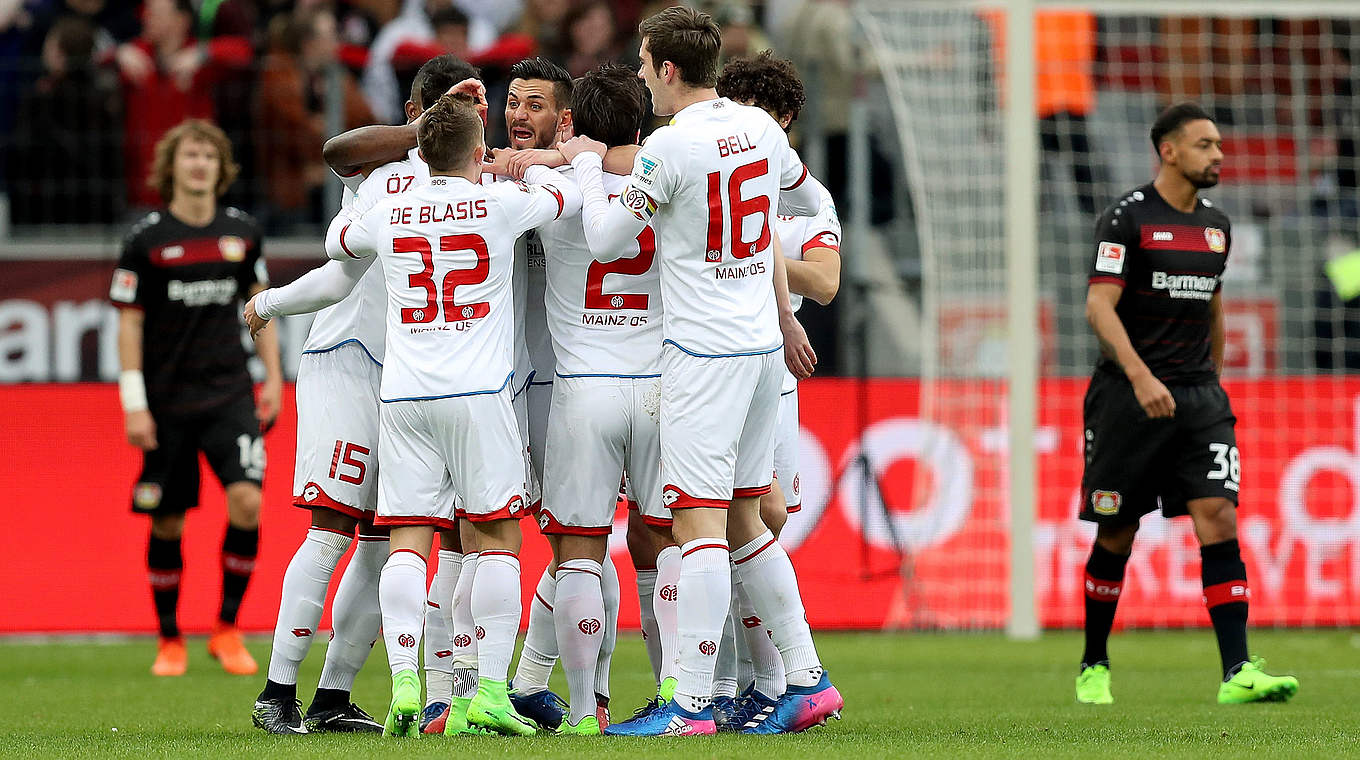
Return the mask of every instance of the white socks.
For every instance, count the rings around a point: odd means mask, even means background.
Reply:
[[[452,629],[453,653],[452,657],[453,697],[470,698],[475,694],[478,682],[477,674],[478,652],[471,606],[471,595],[479,554],[475,553],[465,553],[451,602],[453,624]]]
[[[678,665],[678,641],[677,612],[678,590],[681,565],[681,549],[677,546],[671,546],[662,550],[657,556],[657,573],[653,606],[658,628],[661,653],[661,664],[658,682],[675,677]]]
[[[637,569],[636,578],[640,615],[640,625],[649,660],[653,670],[654,678],[659,686],[661,678],[662,655],[660,635],[654,610],[653,600],[658,572],[654,569],[649,570]]]
[[[554,612],[557,581],[549,572],[550,564],[540,577],[530,608],[526,637],[514,677],[516,691],[521,694],[532,694],[546,689],[552,669],[558,657],[558,641],[554,626]]]
[[[620,589],[617,571],[607,551],[602,568],[603,572],[601,580],[605,619],[603,635],[595,673],[595,693],[607,700],[610,696],[609,679],[613,652],[616,645],[620,599]]]
[[[785,692],[785,673],[783,660],[768,631],[750,601],[739,573],[734,573],[733,601],[739,644],[738,683],[744,686],[747,681],[742,672],[748,665],[751,670],[750,678],[756,691],[768,697],[777,698]],[[741,660],[743,654],[749,658],[744,666]],[[744,641],[746,647],[739,645]]]
[[[712,692],[712,698],[720,697],[735,698],[737,691],[737,661],[736,638],[733,618],[730,613],[725,619],[717,659],[715,665]]]
[[[595,688],[596,672],[607,622],[601,585],[602,568],[600,563],[587,559],[573,559],[561,563],[558,568],[554,609],[555,634],[559,645],[562,663],[569,687],[570,721],[575,726],[583,717],[596,713]]]
[[[378,636],[382,621],[379,603],[379,578],[389,553],[389,541],[384,537],[367,537],[360,535],[352,555],[339,583],[332,605],[332,622],[333,636],[328,646],[318,688],[350,691],[356,676],[366,661]]]
[[[393,676],[402,671],[418,671],[418,648],[423,626],[423,612],[426,588],[426,561],[416,552],[409,550],[397,550],[390,555],[381,572],[379,595],[382,615],[382,627],[391,671]]]
[[[438,563],[435,575],[430,584],[426,604],[424,622],[424,663],[426,674],[426,705],[438,702],[449,703],[452,692],[452,603],[454,589],[461,570],[462,553],[441,549],[438,553]]]
[[[734,569],[740,580],[745,594],[763,623],[772,633],[774,643],[780,653],[785,666],[787,686],[812,686],[819,680],[822,671],[806,618],[793,567],[787,553],[767,530],[754,540],[732,552],[731,557]]]
[[[305,658],[323,612],[329,582],[339,560],[351,542],[351,536],[313,527],[308,532],[289,563],[283,579],[280,606],[275,629],[268,673],[269,680],[282,684],[296,684],[298,668]]]
[[[713,693],[713,679],[719,644],[728,615],[731,593],[731,570],[726,539],[702,538],[688,542],[681,547],[681,567],[678,585],[677,618],[679,625],[677,638],[678,652],[677,684],[675,698],[681,708],[694,713],[710,704]]]
[[[521,615],[520,578],[520,563],[513,553],[503,550],[486,550],[479,553],[471,597],[471,606],[478,642],[478,665],[480,678],[501,682],[506,682]]]

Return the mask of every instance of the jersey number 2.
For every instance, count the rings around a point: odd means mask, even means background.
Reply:
[[[424,268],[419,272],[408,276],[410,288],[425,290],[427,300],[424,306],[403,308],[400,312],[402,324],[435,322],[442,299],[444,322],[451,322],[483,318],[489,313],[490,305],[485,301],[468,304],[457,304],[454,299],[456,286],[477,284],[485,281],[489,274],[489,254],[486,242],[479,234],[459,234],[439,237],[440,252],[469,251],[476,255],[476,263],[471,269],[453,269],[443,277],[442,288],[437,286],[433,278],[433,253],[430,240],[422,237],[393,238],[393,253],[420,253]]]
[[[768,160],[763,159],[734,169],[727,182],[727,198],[728,212],[726,220],[723,213],[724,204],[720,171],[707,174],[707,195],[708,211],[706,261],[710,263],[721,262],[725,223],[730,222],[731,251],[735,259],[747,258],[763,250],[771,243],[771,233],[769,219],[771,210],[769,196],[761,195],[748,199],[742,197],[741,187],[744,182],[765,176],[768,172]],[[742,238],[742,226],[746,218],[756,214],[761,214],[761,232],[755,241],[747,241]]]
[[[587,272],[584,306],[588,309],[603,310],[621,310],[625,309],[644,310],[648,308],[649,295],[644,293],[604,293],[603,288],[605,276],[610,274],[629,275],[642,275],[649,271],[653,264],[656,248],[656,237],[649,225],[638,236],[639,254],[635,257],[619,259],[609,263],[591,262]]]

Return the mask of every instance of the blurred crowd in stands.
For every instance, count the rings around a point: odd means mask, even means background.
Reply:
[[[411,79],[421,63],[437,54],[454,53],[481,68],[497,112],[509,66],[530,55],[545,55],[578,76],[608,60],[636,66],[638,19],[673,3],[653,0],[61,0],[0,0],[0,135],[6,148],[0,156],[0,189],[8,192],[13,225],[120,223],[160,201],[144,179],[155,142],[171,126],[188,117],[212,118],[229,133],[244,171],[227,200],[257,213],[273,234],[310,230],[325,219],[327,175],[320,148],[329,135],[364,124],[400,122]],[[724,27],[726,52],[742,56],[770,46],[755,17],[775,15],[775,6],[822,5],[821,0],[779,0],[757,4],[736,0],[700,0]],[[490,141],[504,143],[503,124],[492,119]]]

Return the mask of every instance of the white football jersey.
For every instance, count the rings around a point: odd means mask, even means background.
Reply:
[[[303,353],[327,351],[350,340],[357,341],[377,363],[384,362],[385,344],[384,314],[386,305],[386,294],[380,267],[371,266],[345,299],[316,313],[303,348]],[[356,220],[383,199],[426,184],[429,177],[428,167],[420,157],[418,149],[412,149],[404,160],[389,163],[375,170],[365,179],[361,173],[341,178],[346,188],[340,214]]]
[[[773,266],[772,228],[782,189],[793,189],[803,182],[808,172],[789,145],[786,134],[765,111],[720,98],[694,104],[679,111],[669,125],[656,130],[638,154],[623,205],[641,219],[651,212],[660,254],[665,340],[696,356],[724,356],[758,354],[777,350],[782,343],[772,282]]]
[[[659,269],[656,263],[656,235],[649,225],[622,257],[605,264],[596,260],[588,246],[579,214],[546,224],[538,230],[547,259],[546,305],[548,326],[556,356],[556,373],[563,377],[600,376],[629,377],[659,377],[662,342],[662,316]],[[629,181],[626,176],[603,174],[604,187],[611,199],[624,191]],[[562,174],[571,178],[569,169]]]
[[[564,207],[563,193],[551,184],[497,183],[486,187],[457,177],[438,176],[424,186],[384,200],[342,230],[337,247],[326,250],[332,258],[380,256],[387,293],[387,356],[381,387],[382,401],[426,399],[496,392],[508,385],[513,371],[514,314],[511,287],[515,239],[525,231],[576,209]]]
[[[550,381],[554,375],[555,361],[551,339],[548,332],[544,301],[546,282],[543,248],[536,231],[530,230],[515,241],[515,257],[513,277],[513,293],[515,324],[515,369],[514,394],[519,395],[531,380]],[[484,185],[513,180],[483,172],[481,180]]]
[[[841,238],[841,227],[833,201],[829,193],[823,191],[822,206],[815,216],[792,216],[780,215],[776,217],[775,232],[779,239],[785,257],[789,259],[802,260],[806,252],[815,248],[829,248],[838,252]],[[786,368],[782,391],[786,393],[797,388],[797,379]],[[790,291],[790,302],[794,311],[800,310],[804,297]]]

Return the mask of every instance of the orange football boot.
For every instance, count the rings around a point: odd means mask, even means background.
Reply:
[[[163,638],[159,639],[157,656],[151,668],[152,674],[158,676],[182,676],[187,670],[187,649],[182,638],[177,637],[172,639]]]
[[[256,662],[244,646],[240,632],[236,627],[218,623],[207,645],[210,655],[217,659],[226,673],[234,675],[255,675],[258,669]]]

